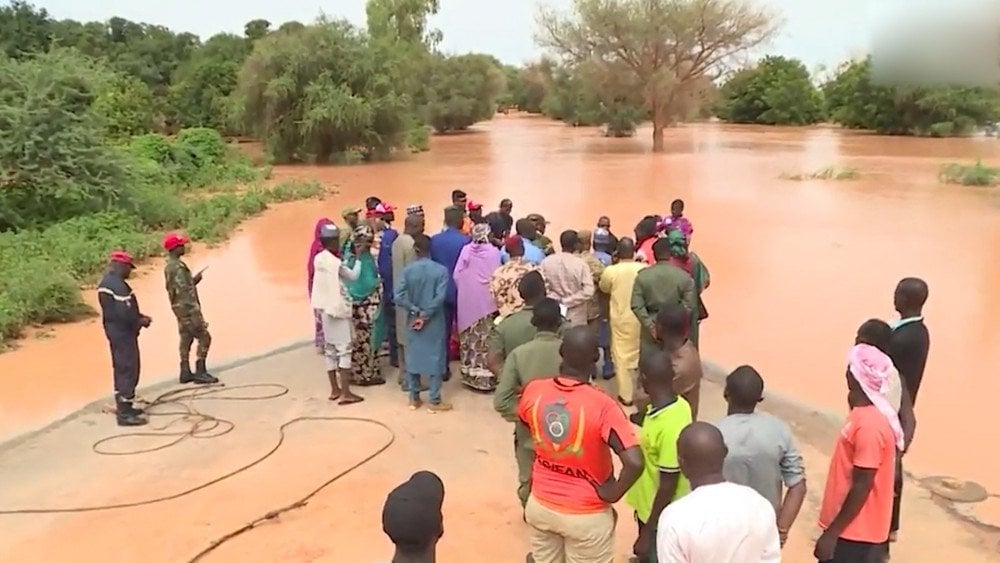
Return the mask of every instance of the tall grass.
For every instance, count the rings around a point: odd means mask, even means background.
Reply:
[[[782,173],[781,179],[796,181],[821,180],[832,180],[841,181],[858,179],[860,174],[857,168],[851,167],[832,166],[807,173]]]
[[[1000,182],[1000,168],[985,165],[978,159],[973,165],[966,165],[955,163],[944,164],[939,173],[939,180],[944,183],[965,185],[966,186],[992,186]]]

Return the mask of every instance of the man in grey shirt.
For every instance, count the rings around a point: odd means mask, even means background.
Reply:
[[[751,487],[770,502],[775,508],[780,539],[783,546],[803,503],[806,493],[805,472],[802,457],[795,445],[791,430],[785,422],[768,414],[755,412],[756,405],[762,401],[764,384],[760,374],[750,366],[745,365],[737,368],[727,377],[724,395],[728,405],[728,415],[716,423],[724,438],[728,451],[724,466],[724,475],[727,481]],[[783,495],[785,486],[788,491]]]

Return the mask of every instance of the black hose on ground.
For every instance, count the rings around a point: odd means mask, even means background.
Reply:
[[[176,389],[163,393],[150,403],[146,410],[149,417],[176,416],[182,417],[152,431],[122,433],[99,440],[92,445],[93,451],[100,455],[135,455],[163,450],[190,438],[198,439],[215,438],[228,434],[235,428],[235,422],[202,413],[181,401],[204,400],[250,401],[272,399],[288,394],[290,389],[282,385],[265,383],[233,386],[212,386]],[[280,424],[278,440],[268,452],[248,464],[199,485],[177,493],[149,499],[124,503],[80,507],[0,509],[0,516],[11,515],[83,513],[145,506],[177,499],[205,489],[253,468],[275,454],[285,441],[287,428],[299,422],[320,421],[331,422],[358,422],[378,426],[388,431],[388,439],[370,455],[332,477],[293,503],[270,511],[245,525],[216,539],[188,562],[195,563],[228,541],[286,512],[303,507],[322,490],[379,456],[394,443],[396,436],[392,429],[380,421],[363,417],[337,416],[300,416]],[[162,445],[145,449],[116,451],[104,449],[100,446],[122,439],[139,437],[159,438],[170,437],[174,439]],[[247,397],[217,396],[225,392],[252,388],[276,388],[276,393]],[[180,431],[168,431],[180,421],[188,421],[191,425],[189,429]],[[180,406],[181,410],[156,410],[165,405]]]

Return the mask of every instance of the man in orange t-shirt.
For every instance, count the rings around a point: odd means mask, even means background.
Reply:
[[[847,373],[848,389],[848,400],[851,410],[845,425],[839,434],[831,461],[820,511],[819,523],[824,532],[816,542],[814,554],[820,563],[882,563],[888,555],[888,540],[894,493],[894,476],[897,439],[892,422],[876,404],[882,400],[876,394],[881,386],[874,381],[870,381],[852,364]]]
[[[531,551],[535,563],[554,563],[566,561],[589,561],[608,563],[614,560],[614,530],[616,518],[611,505],[624,495],[641,474],[643,463],[641,451],[632,426],[617,402],[589,383],[599,356],[597,337],[587,326],[572,327],[564,334],[560,352],[562,363],[559,376],[531,381],[523,390],[518,409],[520,418],[529,428],[535,447],[535,461],[532,469],[531,492],[525,510],[525,518],[531,529]],[[614,475],[611,450],[622,460],[623,468],[617,479]]]

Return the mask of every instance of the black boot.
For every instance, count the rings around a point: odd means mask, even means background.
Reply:
[[[139,426],[146,425],[149,421],[141,414],[143,413],[133,407],[131,401],[118,401],[116,407],[116,417],[118,426]]]
[[[205,360],[197,360],[195,374],[194,374],[197,383],[218,383],[219,379],[207,372]]]
[[[195,382],[195,377],[191,370],[188,362],[181,362],[179,380],[181,384]]]

